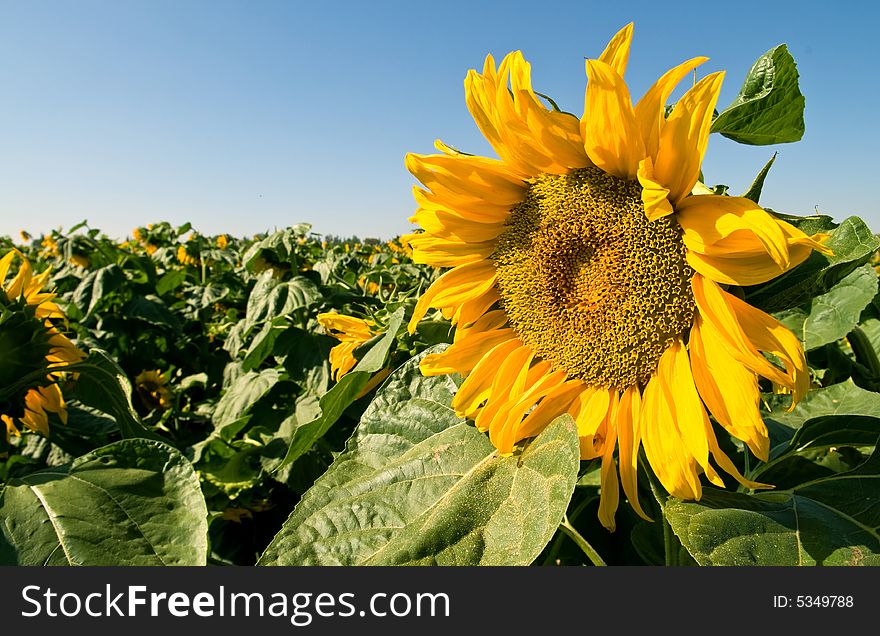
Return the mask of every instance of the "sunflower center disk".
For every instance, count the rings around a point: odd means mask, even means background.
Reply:
[[[540,175],[531,186],[524,201],[512,209],[507,226],[491,258],[496,265],[498,290],[512,327],[537,355],[589,385],[622,389],[638,383],[645,383],[656,368],[661,355],[674,339],[690,326],[695,306],[690,284],[693,270],[687,265],[680,227],[671,216],[650,223],[645,216],[639,182],[621,180],[595,168],[583,168],[564,175]]]

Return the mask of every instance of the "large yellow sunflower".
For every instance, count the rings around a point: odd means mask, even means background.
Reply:
[[[577,421],[582,459],[601,458],[601,523],[613,530],[620,483],[633,508],[644,517],[635,486],[640,445],[664,488],[677,498],[700,499],[702,473],[711,483],[724,486],[716,466],[749,487],[761,487],[745,479],[719,447],[706,411],[761,459],[768,458],[768,435],[759,413],[758,375],[791,392],[795,403],[809,390],[809,375],[800,341],[777,321],[725,290],[725,285],[751,285],[768,281],[805,260],[813,249],[828,253],[823,235],[808,236],[744,198],[691,193],[697,182],[724,73],[712,73],[689,89],[665,118],[666,101],[679,81],[708,58],[695,57],[666,72],[633,107],[624,77],[632,34],[631,23],[616,34],[598,60],[586,60],[587,84],[582,118],[545,107],[531,87],[530,66],[519,51],[508,54],[498,67],[488,55],[482,73],[470,70],[465,81],[467,107],[500,159],[470,156],[437,142],[441,155],[406,155],[406,166],[424,186],[413,188],[419,208],[411,220],[425,230],[407,237],[416,262],[450,268],[420,298],[409,326],[411,332],[430,308],[439,308],[458,325],[454,343],[442,353],[426,356],[420,367],[426,376],[456,372],[466,377],[452,403],[459,415],[473,419],[502,454],[511,453],[518,441],[535,435],[566,411]]]
[[[54,412],[66,424],[67,412],[61,390],[57,383],[60,371],[66,366],[80,361],[85,356],[56,328],[56,322],[64,323],[65,316],[53,301],[54,294],[42,291],[50,274],[49,270],[35,276],[28,260],[15,249],[0,258],[0,316],[0,390],[13,387],[26,377],[35,376],[27,385],[0,399],[0,418],[5,426],[7,437],[20,434],[15,422],[16,420],[32,431],[48,434],[48,412]],[[15,276],[7,284],[6,279],[15,256],[21,257],[21,263]]]

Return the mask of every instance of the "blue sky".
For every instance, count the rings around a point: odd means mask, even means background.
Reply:
[[[480,68],[487,52],[499,57],[516,48],[531,62],[534,88],[553,97],[565,111],[582,112],[585,57],[596,57],[620,26],[635,20],[635,33],[627,80],[636,99],[668,68],[698,54],[712,58],[699,71],[728,70],[719,105],[731,102],[753,60],[778,43],[787,43],[798,64],[806,106],[807,133],[801,143],[748,148],[713,134],[703,170],[708,182],[729,184],[734,195],[744,190],[775,149],[780,154],[765,186],[763,205],[802,215],[817,209],[840,219],[856,213],[880,231],[880,206],[875,195],[880,94],[876,68],[880,50],[875,30],[880,11],[871,3],[765,2],[707,3],[520,1],[369,2],[105,1],[28,1],[0,3],[0,234],[16,235],[22,227],[36,234],[84,220],[120,238],[136,226],[159,220],[190,221],[202,232],[246,235],[307,220],[320,233],[389,237],[410,230],[412,179],[402,163],[405,152],[432,152],[435,137],[468,152],[491,153],[466,110],[462,82],[469,68]]]

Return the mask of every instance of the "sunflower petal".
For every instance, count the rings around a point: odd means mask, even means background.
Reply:
[[[696,462],[686,451],[686,447],[676,424],[674,415],[669,401],[670,389],[664,385],[667,381],[659,370],[648,382],[644,390],[640,418],[642,434],[642,443],[651,468],[666,490],[672,495],[685,500],[699,499],[702,491],[696,472]]]
[[[767,461],[769,449],[768,432],[759,412],[760,394],[756,374],[734,358],[711,332],[704,333],[704,320],[698,313],[690,333],[690,357],[696,385],[701,398],[717,421],[732,435],[744,441],[755,455],[763,461]],[[723,379],[723,390],[719,383]]]
[[[636,513],[644,519],[651,521],[650,517],[645,513],[639,502],[637,484],[638,462],[638,453],[641,441],[640,423],[639,419],[641,408],[641,396],[637,386],[631,386],[622,393],[616,416],[616,426],[618,438],[620,480],[625,494]]]
[[[709,59],[705,57],[695,57],[666,72],[645,94],[635,106],[634,113],[644,141],[647,157],[655,158],[659,148],[660,133],[666,120],[665,113],[666,103],[671,93],[682,79],[691,71]]]
[[[660,132],[658,148],[654,164],[654,175],[656,180],[670,191],[670,199],[674,206],[690,193],[699,176],[702,160],[706,150],[714,108],[717,102],[724,75],[723,71],[709,75],[695,85],[678,102]]]
[[[606,48],[598,59],[607,64],[622,78],[624,77],[630,53],[631,44],[633,33],[633,23],[631,22],[620,30],[610,41]]]
[[[606,63],[598,60],[586,60],[586,71],[589,78],[585,96],[585,112],[580,124],[587,155],[595,165],[610,174],[622,179],[636,179],[640,162],[644,157],[644,146],[635,118],[629,93],[625,83],[618,73]]]
[[[617,439],[617,430],[613,414],[606,419],[606,437],[600,472],[600,499],[598,517],[603,526],[610,531],[614,531],[616,526],[615,514],[619,504],[619,485],[616,466],[613,455]]]
[[[641,197],[647,219],[652,221],[675,213],[669,200],[669,190],[654,179],[653,162],[649,155],[639,163],[637,178],[642,188]]]
[[[522,200],[526,185],[521,176],[515,174],[502,162],[481,157],[469,156],[423,155],[408,153],[405,158],[406,167],[420,182],[437,194],[446,195],[453,199],[458,196],[470,197],[496,205],[511,206]]]
[[[692,280],[692,287],[698,311],[705,322],[701,327],[706,338],[710,337],[708,333],[717,338],[731,355],[750,370],[793,392],[792,410],[809,389],[810,379],[802,347],[796,336],[777,320],[723,290],[713,281],[697,273]],[[785,367],[784,371],[773,365],[760,351],[774,355],[782,361]]]
[[[488,399],[499,366],[511,353],[522,347],[522,343],[518,338],[498,344],[486,353],[463,382],[452,401],[452,407],[460,417],[472,418],[479,409],[482,403]]]
[[[441,275],[420,297],[408,326],[409,332],[413,334],[417,325],[431,307],[457,307],[466,301],[480,296],[494,285],[496,274],[495,265],[489,261],[479,261],[458,266]]]

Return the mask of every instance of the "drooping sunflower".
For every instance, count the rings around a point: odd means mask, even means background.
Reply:
[[[437,141],[438,155],[406,155],[406,166],[424,187],[413,188],[418,210],[411,219],[425,231],[406,236],[416,262],[450,268],[421,296],[409,326],[411,332],[430,308],[439,308],[458,325],[454,343],[444,352],[427,356],[420,365],[426,376],[458,372],[466,377],[452,403],[459,415],[474,420],[502,454],[510,454],[517,443],[538,433],[560,414],[569,413],[577,423],[582,459],[601,458],[600,522],[613,530],[620,485],[637,513],[647,518],[637,499],[636,474],[640,446],[667,492],[682,499],[700,499],[702,473],[712,484],[725,485],[715,466],[751,488],[762,486],[746,480],[721,450],[707,413],[762,460],[768,458],[768,434],[759,412],[759,375],[801,400],[811,383],[799,339],[781,324],[725,288],[768,281],[804,261],[813,250],[830,253],[821,243],[828,235],[809,236],[745,198],[692,193],[698,180],[724,72],[709,74],[687,91],[665,118],[666,102],[679,81],[708,58],[698,56],[669,70],[633,105],[624,79],[632,35],[632,23],[616,34],[599,58],[586,60],[587,84],[582,118],[544,106],[531,86],[530,67],[519,51],[508,54],[497,67],[489,55],[481,73],[471,70],[464,81],[467,107],[500,159],[466,155]]]
[[[332,378],[337,381],[350,371],[356,364],[357,360],[354,356],[355,349],[369,340],[376,334],[374,322],[364,319],[331,312],[319,314],[317,318],[318,323],[326,329],[330,335],[339,340],[340,344],[332,348],[329,355],[331,367]]]
[[[64,424],[67,420],[67,410],[58,381],[65,366],[81,361],[85,357],[57,327],[65,322],[65,315],[53,301],[54,294],[42,291],[50,275],[49,269],[36,276],[28,260],[15,249],[0,257],[0,359],[3,363],[0,367],[0,418],[5,426],[7,438],[20,435],[16,421],[33,431],[48,435],[48,412],[56,413]],[[16,256],[22,259],[17,273],[6,283],[7,276]],[[20,386],[22,379],[31,378]]]

